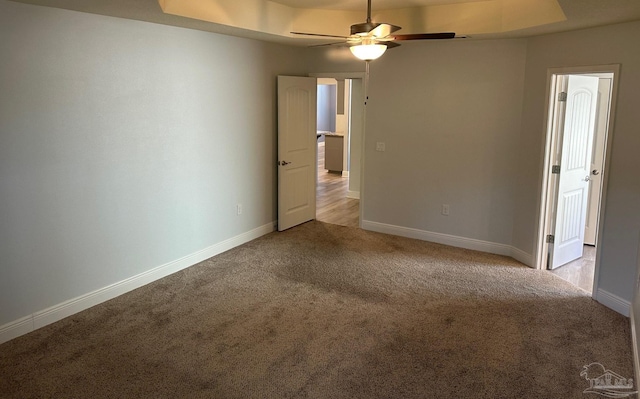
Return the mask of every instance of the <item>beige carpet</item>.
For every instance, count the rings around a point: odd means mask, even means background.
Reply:
[[[593,301],[587,294],[547,272],[532,270],[508,258],[312,221],[283,233],[273,233],[164,279],[0,346],[0,396],[4,398],[443,398],[594,398],[593,394],[582,394],[589,384],[580,374],[584,366],[596,361],[625,377],[633,377],[629,320]]]

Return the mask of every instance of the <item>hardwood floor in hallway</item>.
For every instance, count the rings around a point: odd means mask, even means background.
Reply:
[[[319,143],[318,148],[318,175],[316,205],[316,219],[323,222],[352,227],[359,227],[359,200],[355,199],[347,198],[348,188],[348,178],[344,177],[338,172],[330,172],[324,169],[324,143]]]

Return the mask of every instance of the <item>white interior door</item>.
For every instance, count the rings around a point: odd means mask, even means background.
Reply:
[[[583,250],[589,186],[592,148],[597,104],[599,79],[595,77],[571,75],[568,79],[564,125],[562,131],[562,151],[559,175],[555,217],[554,242],[550,247],[551,256],[550,269],[556,268],[582,256]]]
[[[316,204],[316,140],[317,84],[316,78],[282,76],[278,76],[278,230],[282,231],[315,218]]]

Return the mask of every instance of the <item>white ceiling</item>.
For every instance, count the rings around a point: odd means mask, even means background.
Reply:
[[[176,26],[268,41],[297,45],[308,45],[318,41],[302,37],[291,37],[289,30],[300,30],[308,32],[339,34],[348,34],[350,24],[365,21],[366,0],[140,0],[10,0],[19,2]],[[460,34],[469,34],[472,39],[524,37],[573,30],[636,20],[640,20],[640,0],[410,0],[372,0],[374,21],[397,24],[405,28],[399,33],[415,33],[453,30]],[[552,2],[564,17],[549,23],[523,25],[516,21],[515,28],[509,28],[510,21],[499,21],[502,30],[491,26],[477,32],[466,32],[465,26],[471,26],[481,15],[473,13],[474,9],[492,5],[493,9],[510,7],[518,13],[517,4],[527,4],[537,7]],[[265,9],[275,7],[295,15],[289,19],[275,19],[270,28],[236,23],[237,20],[264,21]],[[159,3],[180,5],[191,3],[194,14],[164,13]],[[444,9],[455,10],[464,9],[465,13],[448,12],[448,21],[433,17],[438,14],[431,11]],[[225,19],[206,17],[207,12],[212,16],[211,7],[224,11]],[[412,27],[412,19],[418,15],[429,16],[430,20]],[[529,12],[521,11],[517,17],[524,20]],[[330,17],[316,18],[322,15],[330,15]],[[278,25],[279,29],[274,30],[272,25]]]

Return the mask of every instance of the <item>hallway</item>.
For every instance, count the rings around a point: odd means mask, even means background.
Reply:
[[[323,222],[352,227],[359,227],[359,200],[355,199],[347,198],[349,179],[336,172],[330,172],[324,169],[324,141],[318,144],[318,174],[316,204],[316,219]]]

